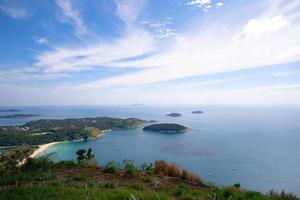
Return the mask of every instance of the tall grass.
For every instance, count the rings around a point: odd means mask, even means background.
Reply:
[[[184,169],[182,170],[175,164],[174,163],[170,164],[165,161],[161,160],[157,160],[156,162],[155,160],[154,172],[157,174],[166,176],[182,178],[184,180],[199,184],[204,185],[200,177],[195,175]]]

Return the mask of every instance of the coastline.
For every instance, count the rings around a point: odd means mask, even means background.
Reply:
[[[49,147],[59,143],[62,143],[60,142],[50,142],[52,143],[42,144],[44,145],[39,145],[37,149],[28,157],[32,158],[35,158],[40,154],[49,148]]]
[[[38,144],[38,148],[28,157],[33,158],[35,158],[40,154],[47,150],[50,147],[54,145],[59,143],[70,142],[79,142],[84,140],[82,139],[77,139],[79,140],[67,141],[53,142],[45,144],[39,145]],[[108,130],[103,130],[100,132],[102,133],[97,136],[98,137],[87,139],[89,140],[93,140],[101,137],[107,132],[113,131],[110,129],[106,129]]]

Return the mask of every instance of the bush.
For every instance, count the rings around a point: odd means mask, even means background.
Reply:
[[[146,171],[147,173],[151,173],[153,169],[153,164],[152,163],[148,164],[145,162],[144,162],[141,167],[142,172],[143,171]]]
[[[144,190],[143,187],[137,184],[134,184],[129,187],[129,188],[139,191],[143,191]]]
[[[127,177],[134,177],[136,170],[136,169],[134,165],[133,161],[125,161],[125,171],[124,176]]]
[[[241,188],[240,187],[240,184],[239,183],[235,183],[233,186],[237,189]]]
[[[111,188],[111,189],[116,187],[117,183],[115,180],[107,180],[109,181],[105,182],[104,187],[107,188]]]
[[[167,171],[167,175],[173,177],[180,177],[180,169],[174,164],[170,164],[169,166],[168,164]]]
[[[203,183],[200,177],[192,174],[186,170],[184,170],[186,169],[182,170],[181,174],[181,178],[184,180],[190,181],[194,183],[203,184]]]
[[[148,176],[146,176],[145,178],[144,176],[143,182],[146,183],[151,183],[149,184],[153,185],[155,181],[154,180],[152,177]]]
[[[155,172],[157,174],[163,175],[167,175],[168,171],[168,163],[166,161],[160,160],[159,160],[155,161],[154,173]]]
[[[25,163],[22,167],[22,170],[29,171],[41,171],[43,172],[48,171],[54,168],[54,164],[55,165],[51,158],[52,154],[50,154],[48,155],[36,158],[27,158],[27,159]]]
[[[119,168],[119,164],[116,162],[111,161],[107,163],[104,167],[103,172],[106,173],[116,174]]]
[[[176,197],[182,196],[185,192],[187,189],[185,185],[179,184],[181,185],[178,185],[175,187],[174,194]]]
[[[268,195],[268,196],[277,200],[299,200],[299,198],[291,193],[287,193],[284,191],[279,192],[281,193],[275,192],[272,190],[271,190]]]

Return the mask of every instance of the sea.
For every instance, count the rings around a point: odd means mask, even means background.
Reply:
[[[155,120],[159,122],[176,123],[183,125],[190,129],[184,134],[169,134],[149,132],[144,132],[142,127],[123,130],[113,130],[94,140],[74,142],[65,142],[53,145],[39,156],[53,153],[56,160],[75,160],[75,151],[82,148],[92,148],[98,164],[103,165],[110,161],[115,161],[121,163],[126,159],[131,160],[138,166],[145,162],[150,163],[162,159],[177,164],[180,168],[187,169],[193,173],[200,176],[206,183],[221,186],[226,186],[238,183],[245,189],[266,192],[271,190],[292,192],[299,196],[300,192],[300,107],[294,106],[156,106],[132,105],[130,106],[34,106],[12,107],[21,110],[17,113],[28,114],[38,114],[38,117],[11,119],[0,119],[0,125],[19,125],[29,121],[41,119],[58,119],[109,116],[107,117],[129,118],[133,117],[148,120]],[[169,117],[165,115],[172,112],[182,113],[182,117]],[[202,110],[203,114],[191,114],[196,110]],[[0,115],[17,114],[1,112]]]

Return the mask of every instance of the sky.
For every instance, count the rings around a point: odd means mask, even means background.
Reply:
[[[187,105],[300,105],[300,0],[142,0],[0,0],[0,105],[125,105],[138,103],[155,105],[159,104],[166,105],[176,104]]]

